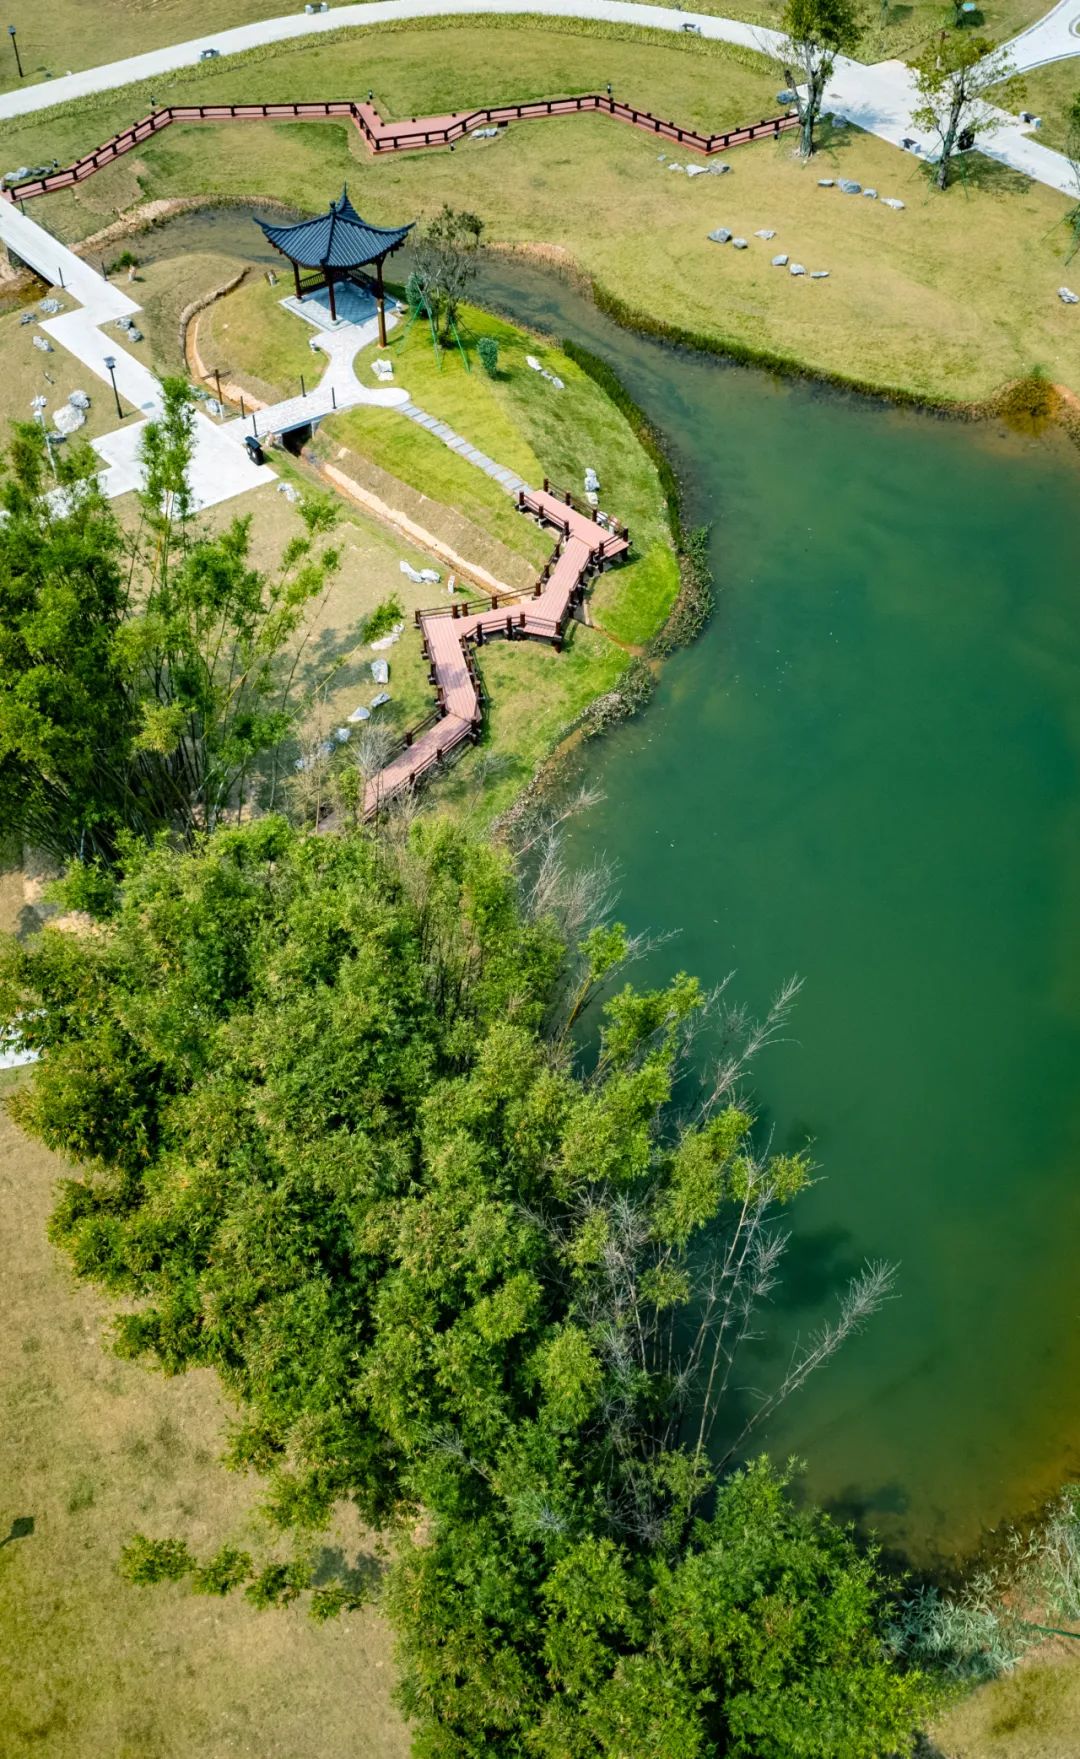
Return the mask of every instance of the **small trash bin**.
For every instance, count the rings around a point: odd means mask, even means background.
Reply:
[[[254,435],[247,435],[244,439],[244,444],[251,462],[257,466],[263,465],[265,461],[263,447],[258,437]]]

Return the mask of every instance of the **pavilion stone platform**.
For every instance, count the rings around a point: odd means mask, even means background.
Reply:
[[[338,282],[335,291],[336,317],[331,314],[328,288],[320,288],[299,298],[291,294],[280,302],[285,310],[300,317],[318,329],[328,332],[337,332],[346,327],[367,324],[378,317],[378,304],[374,291],[351,281]],[[397,302],[385,295],[386,310],[393,312],[397,309]]]

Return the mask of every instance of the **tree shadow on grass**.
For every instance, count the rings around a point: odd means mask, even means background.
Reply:
[[[368,1553],[358,1552],[351,1563],[341,1547],[324,1547],[316,1555],[313,1562],[311,1579],[313,1587],[340,1586],[359,1597],[367,1597],[377,1586],[386,1572],[386,1565],[381,1559]]]
[[[923,160],[922,167],[928,193],[935,196],[955,194],[961,196],[970,191],[1005,198],[1028,193],[1033,185],[1033,180],[1025,174],[988,156],[985,151],[975,149],[955,157],[947,191],[939,191],[934,184],[938,167]]]

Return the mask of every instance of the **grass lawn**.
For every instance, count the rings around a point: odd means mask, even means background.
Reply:
[[[201,36],[211,43],[216,32],[287,11],[284,0],[216,0],[212,18],[192,0],[100,0],[92,7],[83,0],[54,0],[47,11],[29,0],[12,0],[5,18],[16,25],[25,78],[30,83]],[[955,20],[954,8],[937,0],[915,0],[891,5],[872,4],[866,11],[859,54],[867,62],[907,55]],[[985,6],[980,27],[998,43],[1015,34],[1048,10],[1043,0],[998,0]],[[689,9],[774,26],[781,10],[778,0],[695,0]],[[0,59],[0,91],[20,84],[11,44],[5,44]]]
[[[1078,1749],[1077,1731],[1080,1727],[1080,1658],[1073,1643],[1051,1644],[1034,1659],[1006,1677],[979,1688],[941,1719],[933,1732],[935,1745],[928,1750],[927,1759],[936,1754],[941,1759],[1074,1759]]]
[[[484,826],[509,806],[565,731],[592,700],[615,685],[628,663],[627,655],[598,631],[571,623],[562,654],[542,643],[490,641],[480,655],[480,668],[490,700],[484,737],[476,749],[467,749],[446,777],[434,785],[432,801],[467,813],[471,822]]]
[[[3,379],[0,385],[0,412],[3,416],[5,432],[7,421],[30,421],[36,419],[31,403],[39,394],[47,397],[46,419],[51,428],[54,416],[73,390],[84,390],[92,401],[83,426],[76,437],[87,440],[115,429],[118,424],[110,387],[88,371],[57,342],[50,353],[42,352],[32,344],[35,336],[47,339],[37,322],[21,324],[21,311],[13,310],[0,315],[0,359],[3,363]],[[57,296],[68,310],[72,309],[72,302],[58,292]],[[23,308],[39,317],[37,302]]]
[[[662,623],[679,587],[657,474],[622,417],[589,377],[561,352],[491,315],[466,306],[460,318],[465,360],[456,348],[435,350],[427,327],[400,323],[390,334],[387,355],[394,364],[395,380],[419,405],[532,484],[547,477],[580,491],[587,465],[598,471],[605,505],[631,526],[636,559],[603,578],[594,595],[594,615],[621,641],[644,644]],[[391,410],[371,406],[352,409],[324,423],[316,443],[320,456],[335,463],[343,446],[426,500],[416,516],[441,538],[454,517],[467,520],[484,542],[482,555],[468,531],[454,533],[466,559],[488,565],[512,587],[527,585],[551,552],[552,540],[517,512],[512,500],[497,484],[420,427]],[[302,370],[311,382],[315,360],[307,346],[308,327],[281,308],[282,289],[253,274],[243,286],[199,315],[199,352],[225,375],[265,397],[295,393]],[[475,350],[480,336],[494,337],[500,350],[497,375],[488,377]],[[361,384],[376,384],[371,362],[383,352],[375,343],[357,357],[353,368]],[[502,560],[491,541],[526,560],[529,570],[497,570]],[[530,354],[564,382],[561,392],[525,363]]]
[[[75,195],[48,199],[49,224],[85,236],[118,208],[140,199],[197,194],[240,200],[265,193],[311,211],[348,180],[353,199],[378,222],[432,215],[446,199],[485,217],[492,240],[553,248],[636,308],[710,337],[793,358],[815,369],[946,401],[978,400],[1039,363],[1058,382],[1080,393],[1080,321],[1056,298],[1068,245],[1065,198],[971,155],[968,181],[943,195],[927,188],[925,168],[881,141],[849,128],[832,137],[810,168],[797,164],[787,141],[734,151],[729,177],[692,179],[668,171],[649,138],[598,116],[516,125],[496,140],[373,164],[353,129],[320,124],[175,129],[89,182]],[[513,32],[492,29],[404,30],[349,41],[368,47],[371,83],[390,114],[414,114],[494,90],[508,98],[592,86],[605,75],[625,97],[657,93],[659,108],[707,126],[766,111],[776,84],[774,72],[696,42],[617,41],[518,25]],[[281,52],[197,80],[209,96],[277,96],[326,90],[328,51],[322,46]],[[817,176],[846,175],[908,203],[903,213],[817,187]],[[107,118],[88,110],[55,123],[82,146],[108,133]],[[775,250],[831,273],[828,281],[795,280],[769,264]],[[751,249],[739,254],[706,241],[719,224],[750,237]],[[17,150],[29,162],[50,147],[50,127],[38,120],[39,140]],[[761,226],[777,229],[768,246],[752,236]]]
[[[392,699],[375,713],[396,735],[428,713],[433,697],[412,616],[415,610],[431,604],[439,589],[413,583],[399,570],[402,559],[418,570],[438,566],[429,555],[345,505],[332,541],[341,550],[341,567],[326,596],[312,601],[301,638],[303,644],[296,676],[297,700],[310,705],[301,730],[303,739],[330,737],[356,707],[365,706],[382,688],[388,688]],[[217,507],[207,517],[208,527],[219,529],[235,517],[250,516],[252,523],[252,555],[256,565],[272,573],[286,543],[303,529],[297,509],[274,485],[264,485]],[[376,655],[360,638],[363,622],[378,606],[393,598],[398,600],[406,627],[396,645]],[[283,479],[292,482],[301,494],[311,491],[313,483],[280,454],[270,454]],[[390,685],[383,687],[372,681],[369,663],[380,656],[390,662]],[[298,754],[290,746],[286,762]]]
[[[1080,57],[1074,57],[1027,72],[1016,80],[1006,82],[994,90],[993,97],[1002,107],[1015,113],[1023,109],[1041,118],[1042,127],[1031,136],[1042,145],[1061,151],[1065,150],[1068,130],[1067,111],[1080,95]]]
[[[0,1647],[5,1659],[0,1758],[100,1759],[293,1759],[317,1749],[321,1759],[406,1759],[408,1736],[390,1701],[392,1669],[388,1631],[372,1611],[319,1628],[297,1609],[258,1614],[239,1598],[208,1600],[174,1588],[138,1590],[116,1574],[117,1551],[130,1533],[183,1534],[202,1552],[228,1539],[258,1550],[263,1536],[252,1513],[258,1486],[219,1466],[228,1412],[210,1373],[194,1373],[172,1380],[112,1357],[102,1343],[108,1308],[96,1295],[74,1285],[44,1236],[53,1183],[66,1170],[54,1156],[24,1139],[0,1113],[0,1273],[5,1295],[5,1324],[0,1341],[0,1389],[6,1418],[0,1433],[1,1530],[31,1518],[34,1530],[0,1550]],[[333,1567],[368,1550],[355,1520],[328,1536],[325,1563]]]

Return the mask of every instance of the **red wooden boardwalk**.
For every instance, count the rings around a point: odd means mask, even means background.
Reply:
[[[417,614],[426,656],[430,660],[438,701],[435,722],[413,731],[388,765],[367,785],[363,816],[371,817],[394,797],[414,787],[423,776],[467,740],[478,738],[482,719],[481,690],[471,651],[494,637],[547,640],[560,649],[564,627],[591,571],[628,552],[629,536],[625,529],[581,512],[546,484],[542,491],[523,491],[518,498],[519,507],[558,531],[559,543],[551,563],[530,597],[518,596],[478,612],[467,606],[450,605]]]

